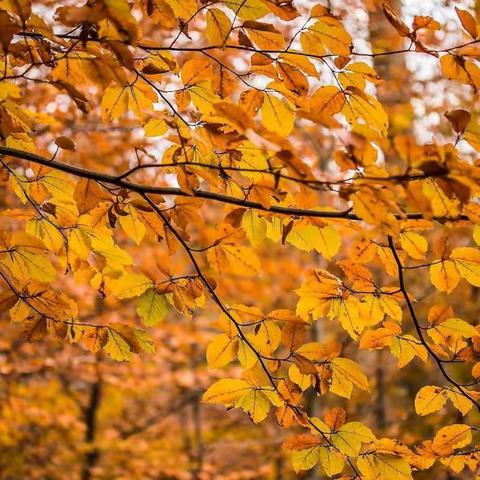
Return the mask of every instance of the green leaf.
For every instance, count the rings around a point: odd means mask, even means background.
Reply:
[[[137,306],[137,313],[141,316],[145,326],[154,326],[164,321],[168,314],[169,310],[169,304],[165,296],[156,294],[152,287],[142,294],[139,298]]]

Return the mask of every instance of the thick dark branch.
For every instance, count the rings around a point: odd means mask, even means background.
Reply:
[[[97,429],[97,413],[100,405],[102,392],[102,383],[100,378],[90,385],[88,404],[85,410],[85,442],[88,447],[88,451],[85,454],[81,480],[90,480],[92,477],[92,469],[97,464],[99,457],[99,450],[93,445],[96,439]]]
[[[139,43],[138,42],[137,47],[147,51],[191,52],[206,52],[214,50],[225,50],[244,51],[252,53],[257,53],[277,55],[287,53],[293,55],[306,57],[320,60],[337,56],[337,54],[325,54],[319,55],[287,48],[283,50],[275,49],[260,49],[253,47],[238,45],[210,45],[195,47],[157,46]],[[477,44],[480,40],[473,40],[471,41],[441,49],[429,49],[426,51],[412,49],[412,47],[376,53],[366,52],[359,52],[353,51],[352,55],[362,57],[374,57],[413,53],[427,54],[438,53],[449,53],[453,51],[473,44]],[[81,40],[82,42],[115,43],[131,44],[127,41],[115,40],[98,37],[94,37],[84,38],[79,35],[71,34],[57,34],[56,37],[71,40]],[[38,33],[21,31],[16,34],[20,36],[41,39],[45,38],[42,34]]]
[[[161,187],[141,184],[128,181],[120,177],[90,170],[56,161],[28,152],[6,147],[0,145],[0,155],[7,155],[49,167],[75,176],[109,184],[142,194],[154,194],[200,198],[215,201],[226,204],[231,204],[246,208],[249,208],[276,214],[300,217],[309,217],[339,219],[362,221],[362,219],[350,211],[326,211],[278,206],[274,205],[267,207],[257,202],[208,191],[196,190],[193,195],[174,187]],[[399,219],[424,219],[424,214],[415,212],[395,216]],[[431,217],[435,220],[442,222],[450,220],[467,220],[468,216],[460,215],[454,218],[446,217]]]

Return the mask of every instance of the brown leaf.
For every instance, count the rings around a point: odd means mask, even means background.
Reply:
[[[409,28],[398,15],[389,5],[384,3],[382,6],[385,16],[390,23],[397,31],[401,37],[408,37],[410,33]]]
[[[60,148],[65,150],[74,151],[75,151],[75,143],[69,138],[65,136],[60,136],[55,140],[55,144]]]
[[[325,422],[329,427],[333,431],[337,431],[344,425],[346,418],[346,413],[342,408],[336,407],[327,411],[325,414]]]
[[[478,35],[477,32],[477,23],[475,19],[472,14],[465,10],[460,9],[455,6],[455,10],[460,20],[463,27],[469,34],[473,39],[476,39]]]
[[[39,340],[45,336],[47,332],[47,323],[45,317],[41,316],[41,317],[36,316],[34,317],[30,317],[23,321],[22,324],[21,335],[20,333],[21,338],[30,342]]]
[[[81,179],[77,184],[75,188],[74,196],[80,215],[88,212],[94,208],[103,200],[107,200],[109,197],[101,187],[94,180],[86,179]]]
[[[445,116],[452,126],[454,130],[457,134],[463,134],[467,126],[471,119],[471,114],[465,110],[460,109],[456,110],[452,110],[445,113]]]
[[[322,444],[322,440],[320,436],[315,435],[306,433],[307,434],[301,434],[295,435],[289,438],[282,443],[282,448],[288,451],[301,450],[310,448],[315,447]]]

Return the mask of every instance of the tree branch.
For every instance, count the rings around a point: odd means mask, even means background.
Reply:
[[[275,205],[267,207],[258,202],[247,200],[218,193],[201,190],[194,191],[194,195],[175,187],[161,187],[141,184],[125,180],[121,177],[94,171],[56,161],[28,152],[15,149],[8,147],[0,146],[0,155],[7,155],[49,167],[75,176],[109,184],[142,194],[154,194],[200,198],[204,199],[277,214],[301,217],[308,217],[338,219],[361,221],[363,220],[349,210],[343,211],[326,211],[279,206]],[[396,219],[421,219],[425,218],[424,214],[419,212],[396,214]],[[435,216],[431,218],[441,222],[452,220],[468,220],[467,215],[460,215],[456,217]],[[380,178],[379,181],[385,180]]]
[[[423,330],[417,317],[411,300],[406,290],[403,270],[404,268],[399,257],[394,244],[393,238],[389,234],[388,239],[389,248],[391,249],[398,270],[398,276],[401,292],[404,298],[416,331],[421,343],[437,365],[444,378],[456,388],[459,392],[473,403],[480,413],[480,404],[446,371],[444,363],[448,363],[439,358],[430,346],[424,337]]]

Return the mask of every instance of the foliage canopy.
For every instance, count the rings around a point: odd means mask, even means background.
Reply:
[[[480,88],[479,5],[457,10],[454,32],[440,19],[418,15],[408,22],[389,3],[380,8],[389,36],[374,40],[401,46],[369,49],[344,18],[320,3],[267,0],[103,0],[80,2],[0,0],[1,80],[0,84],[1,184],[0,266],[2,311],[24,341],[37,341],[49,336],[119,362],[155,355],[159,340],[154,335],[170,323],[201,318],[215,333],[207,336],[206,361],[212,374],[202,402],[243,410],[256,425],[271,416],[286,432],[283,444],[296,472],[317,468],[327,477],[372,480],[412,479],[426,471],[478,472],[480,461],[477,442],[480,407],[480,330],[475,309],[480,283],[480,129],[476,91]],[[406,59],[430,64],[439,74],[424,83],[436,89],[446,84],[455,99],[421,107],[437,114],[432,140],[422,142],[422,123],[401,90],[414,91],[414,73],[407,70],[401,86],[379,73]],[[390,430],[359,407],[398,394],[387,388],[373,368],[390,370],[391,381],[410,385],[403,408],[415,418],[416,431],[404,431],[400,415]],[[98,314],[98,308],[114,312],[109,318]],[[425,372],[420,379],[407,376],[416,370]]]

